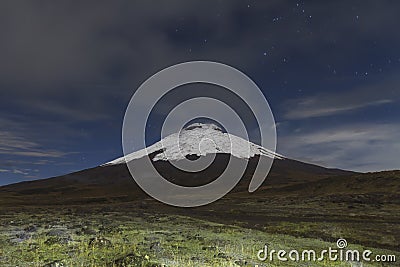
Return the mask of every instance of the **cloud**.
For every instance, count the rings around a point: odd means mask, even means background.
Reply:
[[[67,1],[60,3],[49,2],[45,5],[32,1],[26,2],[22,5],[14,1],[0,1],[0,30],[2,37],[0,44],[0,105],[2,109],[0,137],[0,164],[21,157],[25,160],[32,156],[32,163],[53,166],[69,153],[67,149],[105,151],[109,144],[119,148],[120,128],[124,110],[135,89],[146,79],[159,70],[177,63],[194,60],[209,60],[222,62],[238,68],[251,75],[254,80],[263,87],[274,88],[283,78],[294,84],[301,83],[309,77],[315,78],[318,85],[324,80],[318,76],[327,62],[347,70],[363,65],[368,59],[383,58],[388,54],[397,55],[400,37],[395,31],[398,19],[398,3],[377,5],[371,1],[355,4],[353,8],[348,8],[348,2],[322,3],[318,2],[300,3],[301,7],[297,7],[295,2],[277,0],[252,2],[248,8],[248,3],[240,1],[170,1],[127,1],[99,2]],[[352,94],[341,88],[334,90],[316,86],[314,91],[332,91],[324,94],[313,94],[307,97],[293,99],[284,103],[284,118],[293,120],[347,113],[365,108],[395,103],[397,88],[393,88],[394,93],[377,86],[375,94],[361,89]],[[278,107],[282,100],[280,92],[272,92],[270,96]],[[67,161],[81,166],[76,157]],[[294,65],[281,63],[284,57]],[[281,17],[277,23],[272,20],[277,16]],[[371,45],[370,40],[378,40],[377,44]],[[56,162],[40,161],[50,159]],[[359,21],[354,21],[357,14]],[[100,158],[102,153],[95,153]]]
[[[328,93],[321,93],[311,96],[287,100],[282,105],[284,112],[284,118],[291,120],[304,119],[318,117],[328,116],[346,113],[370,107],[390,104],[399,101],[400,97],[400,80],[397,72],[394,77],[390,77],[378,82],[345,90],[334,90]]]
[[[28,175],[28,173],[21,170],[14,169],[13,172],[14,174],[27,175]]]
[[[33,128],[32,125],[24,123],[19,123],[15,121],[11,120],[4,119],[0,119],[0,121],[4,128],[0,130],[0,155],[6,155],[9,159],[13,156],[21,156],[35,158],[58,158],[63,157],[66,155],[71,154],[71,152],[65,152],[57,150],[46,148],[46,144],[38,142],[38,138],[34,138],[34,131],[38,130],[37,128]],[[44,135],[42,138],[46,138]]]
[[[343,125],[327,127],[323,129],[312,130],[300,129],[279,138],[279,152],[290,157],[296,158],[325,166],[360,171],[370,171],[396,169],[400,169],[400,159],[398,156],[400,149],[400,125],[395,123],[379,124],[368,124],[355,123]]]
[[[26,171],[32,171],[29,169],[20,170],[22,169],[15,169],[15,168],[11,170],[7,169],[0,169],[0,173],[10,173],[20,175],[27,175],[30,174]]]
[[[5,154],[7,155],[33,157],[37,157],[56,158],[62,157],[71,153],[66,153],[58,151],[50,151],[46,150],[42,151],[38,150],[34,151],[14,151],[10,150],[2,151],[3,148],[0,147],[0,154]],[[26,148],[29,149],[34,149],[32,148]]]
[[[82,108],[85,104],[77,104],[76,102],[83,102],[83,99],[79,99],[77,96],[75,103],[70,104],[66,103],[47,100],[37,100],[33,101],[31,100],[24,104],[27,109],[31,109],[36,112],[40,112],[44,114],[48,114],[53,117],[56,116],[64,119],[65,120],[84,121],[82,122],[91,121],[103,121],[110,118],[110,115],[104,110],[98,108],[105,105],[105,103],[101,101],[106,99],[104,99],[94,97],[90,100],[91,99],[84,99],[91,104],[86,104],[86,107],[91,106],[93,108]]]
[[[283,12],[280,24],[273,22],[280,10],[294,11],[295,3],[288,1],[265,1],[252,4],[252,8],[247,8],[247,4],[239,1],[202,2],[174,1],[151,3],[147,1],[130,2],[122,1],[87,3],[70,1],[61,3],[47,3],[46,8],[35,2],[28,2],[21,6],[14,2],[1,3],[0,14],[1,19],[0,27],[3,37],[0,46],[0,54],[3,61],[8,63],[0,67],[0,80],[12,83],[24,83],[16,90],[29,92],[28,87],[35,87],[37,91],[60,91],[59,87],[53,85],[61,83],[73,84],[96,81],[109,82],[116,79],[131,85],[140,81],[161,68],[194,57],[188,53],[190,48],[197,58],[207,58],[245,65],[259,57],[257,51],[271,50],[273,46],[281,51],[277,57],[281,57],[289,52],[306,49],[313,52],[315,48],[322,47],[332,39],[338,41],[351,39],[355,35],[379,36],[390,35],[391,31],[381,31],[390,28],[397,17],[396,8],[389,5],[380,5],[378,14],[376,4],[365,3],[357,8],[361,23],[348,23],[348,19],[354,18],[354,11],[348,8],[346,3],[334,3],[330,4],[310,3],[300,7],[308,12],[303,16],[296,16],[296,12]],[[316,34],[325,18],[345,18],[334,22],[334,27],[320,35]],[[314,33],[305,38],[295,38],[298,29]],[[309,14],[321,14],[314,17],[312,25],[303,18]],[[212,8],[216,12],[210,12],[210,3]],[[253,38],[260,35],[264,38]]]
[[[174,1],[151,3],[144,1],[115,1],[92,3],[77,2],[49,3],[45,8],[35,2],[26,3],[22,6],[13,2],[0,4],[0,30],[3,36],[0,46],[0,57],[5,64],[0,64],[0,91],[8,101],[16,101],[15,107],[86,121],[108,119],[113,110],[122,112],[134,90],[148,77],[163,68],[181,62],[192,60],[211,60],[223,62],[247,71],[261,72],[262,77],[267,77],[259,65],[263,52],[268,50],[268,68],[277,68],[283,57],[295,54],[305,55],[310,66],[325,64],[320,61],[348,61],[348,54],[357,59],[366,55],[349,46],[357,36],[362,40],[379,36],[382,40],[399,41],[398,36],[392,34],[391,28],[397,17],[396,8],[389,5],[377,6],[370,2],[357,7],[357,14],[360,18],[360,23],[348,23],[355,18],[354,11],[345,7],[346,3],[323,4],[317,3],[302,4],[298,9],[295,3],[288,1],[260,1],[247,8],[247,4],[239,1],[198,2]],[[304,116],[333,113],[355,107],[349,105],[342,108],[325,110],[315,109],[316,113],[303,111]],[[320,35],[321,27],[327,23],[326,18],[344,18],[333,22],[331,27]],[[334,52],[325,53],[333,40],[338,47]],[[309,23],[305,18],[308,14],[320,14]],[[278,13],[284,13],[279,23],[273,21]],[[296,14],[304,8],[307,14],[302,15]],[[311,34],[297,34],[298,29]],[[319,51],[324,57],[315,56],[315,51]],[[215,11],[210,13],[210,2]],[[297,117],[291,111],[288,117]]]
[[[3,160],[0,164],[1,167],[7,167],[7,168],[24,165],[39,165],[37,166],[44,165],[48,165],[50,164],[55,165],[59,164],[54,161],[54,159],[50,160],[51,159],[46,159],[34,158],[30,160],[21,160],[20,158],[18,159],[9,159]]]
[[[301,99],[297,104],[297,106],[290,110],[285,114],[285,118],[290,119],[302,119],[307,118],[327,116],[339,114],[364,108],[373,106],[377,106],[386,104],[394,102],[393,100],[387,99],[378,100],[369,102],[359,103],[330,103],[327,105],[323,106],[324,99],[312,98]]]

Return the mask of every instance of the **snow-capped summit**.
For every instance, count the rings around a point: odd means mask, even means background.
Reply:
[[[180,131],[179,133],[171,134],[160,141],[144,149],[132,153],[126,156],[114,160],[103,165],[111,165],[122,164],[128,161],[141,158],[152,153],[160,152],[154,156],[153,161],[166,160],[179,160],[184,159],[189,155],[204,156],[208,154],[215,154],[219,153],[230,154],[238,158],[248,159],[257,155],[261,155],[277,159],[282,159],[283,157],[265,148],[250,142],[244,139],[231,134],[226,133],[218,126],[214,124],[202,123],[193,123]]]
[[[183,131],[187,131],[195,129],[204,129],[202,130],[209,129],[218,131],[223,132],[223,131],[220,127],[215,124],[211,123],[193,123],[183,129]]]

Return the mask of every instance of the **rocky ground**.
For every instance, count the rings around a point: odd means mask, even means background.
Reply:
[[[352,176],[273,188],[265,187],[253,194],[245,192],[233,193],[214,203],[202,207],[190,209],[170,207],[148,198],[124,202],[113,200],[103,203],[92,202],[78,205],[62,205],[58,203],[51,205],[20,204],[20,199],[27,201],[27,195],[14,195],[10,198],[4,198],[0,210],[0,266],[18,267],[33,266],[43,267],[90,266],[122,267],[133,266],[218,266],[400,266],[400,217],[399,172],[380,173]],[[370,250],[375,254],[394,255],[398,261],[389,263],[367,262],[362,263],[333,261],[280,262],[276,259],[272,261],[258,261],[257,252],[267,244],[272,249],[298,250],[311,249],[318,251],[331,247],[336,248],[336,241],[340,238],[346,238],[349,249]],[[15,204],[9,204],[15,199]]]
[[[335,241],[340,237],[348,239],[349,248],[370,249],[376,253],[388,255],[398,255],[398,224],[379,221],[363,221],[362,210],[357,207],[344,207],[349,213],[348,220],[340,220],[332,206],[324,208],[329,210],[331,217],[322,219],[321,214],[322,209],[317,209],[316,203],[304,205],[299,203],[292,204],[271,202],[269,206],[260,202],[257,208],[251,203],[237,201],[229,206],[223,200],[213,205],[193,210],[169,208],[150,200],[146,202],[103,205],[57,207],[2,208],[0,220],[0,266],[44,266],[49,267],[72,266],[233,266],[359,266],[345,262],[280,262],[276,260],[272,262],[262,262],[257,259],[257,252],[266,244],[275,249],[321,249],[336,246]],[[394,266],[395,263],[381,265],[364,263],[364,266]],[[387,234],[373,242],[382,232]],[[378,210],[383,214],[386,208],[382,207]]]

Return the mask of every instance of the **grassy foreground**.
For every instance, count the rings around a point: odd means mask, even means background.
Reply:
[[[115,207],[111,209],[100,208],[86,209],[62,208],[36,208],[30,211],[22,210],[18,213],[3,211],[0,218],[0,266],[44,266],[49,267],[74,266],[222,266],[362,266],[355,263],[326,261],[318,262],[299,262],[259,261],[256,253],[267,244],[272,249],[298,250],[311,249],[318,251],[329,247],[336,248],[336,244],[317,239],[297,237],[281,234],[272,234],[265,231],[206,221],[185,216],[148,213],[144,210],[139,211],[126,209],[120,210]],[[375,253],[388,255],[397,253],[389,250],[369,248]],[[367,249],[365,247],[349,244],[350,249]],[[382,265],[364,263],[364,266],[382,266]],[[383,266],[394,266],[392,262]]]

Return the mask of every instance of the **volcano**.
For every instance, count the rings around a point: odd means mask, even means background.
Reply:
[[[184,186],[197,186],[206,184],[215,180],[224,172],[230,160],[234,160],[234,166],[245,161],[246,167],[239,183],[231,192],[247,192],[251,180],[258,163],[263,159],[274,160],[271,171],[261,187],[265,188],[282,187],[320,180],[325,178],[349,174],[352,172],[336,169],[330,169],[302,162],[287,158],[263,147],[231,134],[224,132],[223,129],[213,124],[196,123],[190,125],[179,132],[168,136],[156,143],[146,148],[108,162],[97,167],[57,177],[14,184],[1,187],[0,198],[4,204],[8,203],[25,205],[34,203],[39,205],[60,204],[97,203],[129,201],[136,200],[149,197],[135,182],[128,170],[127,163],[135,161],[139,167],[141,161],[150,159],[155,170],[172,183]],[[206,167],[194,172],[179,168],[176,166],[186,166],[192,162],[209,163]],[[135,170],[133,175],[142,175],[139,170]]]
[[[119,164],[142,158],[147,155],[153,154],[152,161],[158,161],[162,160],[175,161],[195,156],[199,157],[211,154],[230,154],[237,158],[248,159],[257,155],[266,156],[272,158],[282,159],[284,157],[267,149],[236,136],[225,132],[218,126],[214,124],[194,123],[183,129],[181,132],[170,135],[160,141],[149,147],[130,154],[125,157],[119,158],[103,165],[103,166]]]

